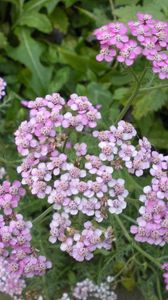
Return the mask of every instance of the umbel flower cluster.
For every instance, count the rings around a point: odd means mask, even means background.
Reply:
[[[89,279],[88,278],[80,282],[78,282],[72,290],[72,298],[66,293],[65,292],[59,300],[69,300],[73,299],[84,300],[94,299],[101,300],[117,300],[117,296],[116,294],[111,287],[111,284],[113,280],[113,277],[109,276],[108,276],[105,281],[99,284],[99,285],[94,283],[94,282]]]
[[[1,272],[7,274],[2,276],[0,282],[0,291],[6,292],[8,294],[14,296],[20,295],[22,290],[24,287],[24,277],[30,277],[44,275],[46,271],[46,269],[51,267],[51,263],[43,256],[39,256],[36,250],[32,248],[31,241],[31,235],[30,230],[32,226],[31,221],[25,221],[22,215],[15,212],[15,208],[17,207],[20,200],[25,194],[25,190],[21,187],[21,183],[18,181],[14,181],[12,185],[9,181],[4,181],[0,187],[0,208],[3,214],[0,215],[0,268]]]
[[[125,186],[125,181],[118,176],[118,170],[125,168],[132,174],[139,177],[144,174],[144,171],[152,167],[151,172],[156,172],[156,178],[158,177],[159,163],[155,163],[156,158],[161,156],[156,152],[152,150],[149,141],[145,138],[140,139],[136,147],[133,143],[133,139],[136,135],[136,131],[132,125],[124,121],[120,121],[116,126],[111,126],[109,130],[103,131],[94,130],[101,115],[97,108],[93,106],[87,97],[72,94],[67,102],[58,94],[52,94],[42,98],[36,98],[35,101],[23,102],[30,110],[30,116],[29,121],[23,121],[15,134],[16,138],[15,141],[19,152],[23,157],[23,163],[18,167],[18,171],[22,176],[22,183],[28,185],[32,193],[39,198],[43,198],[47,197],[48,201],[56,211],[53,215],[53,219],[50,225],[50,236],[49,241],[53,243],[61,241],[61,250],[66,252],[78,261],[88,260],[93,257],[93,252],[98,248],[110,249],[113,238],[111,228],[100,227],[99,223],[103,222],[107,218],[109,214],[120,214],[126,207],[126,198],[128,195],[128,191]],[[93,138],[92,143],[96,145],[97,154],[94,148],[89,149],[88,145],[81,140],[88,135]],[[161,237],[165,239],[167,232],[167,227]],[[163,159],[164,168],[168,168],[164,156]],[[81,219],[81,212],[86,217]],[[79,228],[76,228],[76,223],[80,223]],[[81,222],[77,221],[78,215]],[[162,181],[165,180],[161,174]],[[162,193],[162,202],[164,202]]]
[[[168,78],[168,56],[165,52],[168,48],[168,22],[164,22],[159,20],[154,20],[151,15],[147,14],[137,13],[138,21],[130,21],[126,24],[118,22],[112,22],[95,30],[94,34],[95,34],[97,39],[100,43],[101,51],[96,57],[97,60],[100,61],[104,60],[110,62],[115,58],[120,62],[130,66],[134,63],[138,56],[142,55],[149,61],[152,63],[152,69],[154,73],[158,74],[160,79],[164,79]]]
[[[144,194],[140,196],[139,201],[143,202],[143,206],[140,207],[139,211],[141,216],[137,220],[138,225],[133,225],[131,228],[131,232],[135,235],[135,239],[140,242],[148,242],[149,244],[153,244],[163,246],[168,242],[168,201],[167,203],[168,197],[168,178],[167,174],[168,168],[168,156],[164,156],[154,151],[153,151],[151,155],[151,162],[152,164],[150,169],[150,173],[152,177],[151,185],[144,187]]]
[[[6,271],[8,266],[7,260],[6,260],[2,257],[0,257],[0,291],[12,297],[12,299],[16,300],[20,300],[23,290],[26,286],[25,281],[24,279],[21,279],[19,275],[9,273]]]
[[[6,85],[7,85],[3,78],[0,77],[0,99],[2,99],[5,95],[6,94],[5,91]]]

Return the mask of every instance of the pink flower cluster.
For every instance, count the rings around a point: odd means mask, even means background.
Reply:
[[[116,57],[117,61],[121,62],[129,66],[133,64],[139,55],[143,55],[148,60],[152,63],[152,69],[154,73],[158,74],[160,79],[164,79],[168,78],[168,55],[164,51],[168,50],[168,22],[164,22],[159,20],[154,20],[151,15],[147,14],[137,13],[138,21],[129,21],[127,25],[123,23],[117,22],[110,23],[95,30],[94,34],[100,43],[101,51],[96,57],[97,60],[100,61],[104,60],[110,62]],[[132,35],[130,39],[130,34]]]
[[[59,214],[58,220],[54,218],[51,224],[51,232],[57,232],[51,234],[50,241],[56,242],[57,238],[63,242],[61,249],[66,251],[76,259],[80,261],[84,259],[89,259],[93,256],[92,252],[97,248],[104,247],[109,249],[109,229],[103,231],[86,222],[81,233],[69,234],[66,229],[71,225],[73,227],[69,216],[75,216],[81,212],[86,216],[94,218],[97,222],[101,222],[108,217],[108,212],[119,214],[126,206],[125,199],[129,193],[125,188],[125,184],[124,180],[120,178],[116,179],[112,177],[113,167],[106,165],[113,160],[114,155],[118,152],[117,145],[121,145],[124,140],[126,144],[136,133],[131,124],[128,124],[123,121],[118,124],[118,128],[113,127],[107,135],[110,140],[109,141],[100,142],[100,155],[89,154],[85,143],[77,143],[72,141],[70,135],[72,132],[78,134],[78,131],[86,133],[97,125],[96,121],[100,118],[100,113],[90,102],[86,97],[80,97],[75,94],[71,95],[67,103],[59,94],[48,95],[44,98],[36,98],[36,100],[25,104],[30,108],[30,120],[23,122],[15,133],[18,150],[24,158],[22,165],[18,167],[18,171],[22,176],[22,183],[26,184],[30,187],[32,194],[37,195],[38,198],[43,198],[47,196],[49,204],[52,204],[54,209],[63,211],[63,214]],[[64,235],[66,231],[67,240],[62,240],[62,230]],[[70,142],[72,146],[69,150],[65,145]],[[98,135],[101,136],[100,132],[94,132],[94,136]],[[87,233],[90,237],[84,235]]]
[[[8,269],[8,265],[7,260],[1,257],[0,258],[0,290],[1,292],[9,295],[15,300],[21,300],[21,297],[23,290],[26,286],[24,279],[20,279],[20,276],[15,274],[12,274],[5,271]]]
[[[164,271],[163,277],[165,282],[166,288],[167,291],[168,289],[168,262],[167,262],[163,264],[162,267],[162,268]]]
[[[50,231],[50,236],[49,241],[54,244],[58,239],[61,243],[61,250],[66,252],[76,260],[81,262],[85,260],[90,260],[93,256],[93,252],[97,249],[105,248],[106,249],[110,249],[112,240],[112,231],[110,227],[106,229],[100,229],[95,227],[92,222],[88,221],[83,224],[84,228],[81,232],[71,226],[70,228],[71,222],[67,213],[63,213],[59,214],[58,212],[53,215],[53,219],[50,225],[51,230]]]
[[[0,77],[0,99],[2,99],[5,95],[6,94],[5,91],[6,85],[7,85],[3,78]]]
[[[167,203],[168,197],[168,178],[167,174],[168,168],[168,156],[164,156],[160,154],[155,151],[152,151],[151,158],[151,162],[150,173],[152,177],[151,185],[147,186],[143,189],[144,194],[140,196],[139,200],[145,204],[139,209],[140,215],[137,220],[138,225],[133,225],[131,228],[131,232],[135,235],[135,239],[140,242],[146,242],[152,244],[163,246],[168,242],[168,201]]]
[[[136,146],[133,140],[136,136],[136,131],[132,125],[124,121],[120,121],[117,126],[111,126],[109,130],[103,131],[94,130],[100,117],[100,113],[90,102],[87,97],[83,97],[73,94],[67,102],[58,94],[47,95],[45,98],[36,98],[35,101],[25,102],[25,105],[30,108],[30,117],[29,121],[24,121],[15,133],[16,139],[16,144],[19,152],[23,157],[23,163],[18,167],[18,171],[22,176],[22,183],[28,185],[33,195],[37,195],[38,199],[47,197],[48,201],[57,212],[53,217],[50,227],[50,242],[54,243],[60,240],[61,244],[61,250],[65,251],[78,261],[88,260],[93,257],[93,252],[98,248],[104,247],[109,250],[112,239],[110,229],[99,229],[99,225],[95,222],[102,222],[107,218],[109,213],[114,214],[120,214],[126,207],[126,198],[128,195],[128,191],[125,187],[125,181],[121,178],[117,178],[117,170],[125,168],[132,174],[136,176],[142,176],[147,169],[151,168],[151,176],[157,173],[153,182],[154,188],[157,192],[163,189],[163,183],[164,179],[159,168],[164,168],[164,175],[167,164],[164,157],[151,149],[151,145],[147,139],[143,137]],[[83,142],[79,142],[86,134],[90,135],[97,145],[98,143],[97,154],[93,151],[88,151],[88,145]],[[90,219],[94,219],[94,224],[90,221],[84,220],[83,227],[76,229],[74,225],[74,221],[79,213]],[[158,172],[161,174],[162,182],[158,178]],[[159,226],[160,217],[157,221],[157,226]],[[113,177],[113,168],[115,171]],[[158,198],[163,202],[163,199]]]
[[[113,281],[113,277],[109,276],[106,279],[106,281],[102,282],[99,284],[95,284],[92,280],[88,279],[88,278],[80,282],[77,282],[75,286],[72,290],[72,298],[66,293],[64,293],[62,297],[58,300],[69,300],[73,299],[86,300],[92,299],[111,300],[115,300],[117,299],[117,295],[116,294],[113,290],[111,286],[111,282]]]
[[[21,183],[19,181],[15,181],[12,185],[9,181],[4,181],[0,187],[0,209],[4,213],[0,215],[0,253],[1,259],[3,259],[2,263],[5,264],[7,273],[10,274],[10,281],[8,280],[9,284],[6,285],[6,290],[10,285],[15,285],[14,277],[18,279],[18,285],[24,281],[21,280],[25,277],[39,276],[45,274],[47,268],[51,268],[51,263],[43,256],[39,256],[36,251],[31,245],[31,235],[30,230],[32,226],[31,222],[25,221],[22,215],[15,213],[15,209],[18,205],[21,198],[25,194],[25,190],[21,187]],[[7,291],[10,295],[11,290]]]

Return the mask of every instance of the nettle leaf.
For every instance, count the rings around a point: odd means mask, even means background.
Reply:
[[[67,16],[63,9],[59,8],[56,8],[52,14],[51,17],[52,23],[54,28],[56,28],[60,30],[61,32],[66,33],[68,29],[69,21]]]
[[[136,100],[133,112],[135,118],[138,119],[139,119],[145,116],[150,112],[156,111],[160,109],[168,100],[168,97],[166,93],[161,90],[154,90],[150,92],[149,91],[147,95],[146,92],[138,101],[138,99]]]
[[[123,22],[126,22],[133,19],[134,21],[136,18],[136,13],[140,11],[142,11],[142,7],[138,5],[139,6],[132,5],[128,5],[130,6],[125,6],[118,8],[114,10],[114,14],[118,17],[119,17],[119,20]]]
[[[23,14],[19,20],[19,24],[23,26],[24,25],[28,26],[29,27],[35,28],[42,32],[47,33],[52,31],[52,26],[50,21],[47,16],[41,13],[35,12],[30,13],[32,14],[28,13],[23,13]]]
[[[114,10],[115,15],[120,18],[118,19],[123,22],[127,22],[130,20],[135,20],[136,18],[136,13],[139,12],[149,13],[153,15],[154,19],[155,18],[165,19],[165,17],[163,13],[161,11],[161,7],[159,11],[157,4],[148,1],[147,5],[143,6],[143,7],[139,5],[129,5],[121,7],[118,8]]]
[[[87,87],[87,91],[88,95],[91,100],[93,104],[102,104],[104,106],[108,106],[108,108],[111,102],[112,102],[113,98],[112,94],[101,84],[96,82],[91,82]]]
[[[34,91],[36,95],[39,94],[39,95],[43,94],[47,92],[47,87],[50,81],[52,73],[52,68],[43,66],[41,62],[40,61],[40,57],[44,49],[43,45],[33,39],[30,34],[30,31],[26,29],[22,28],[23,29],[17,29],[16,33],[18,37],[20,42],[19,46],[15,48],[13,47],[8,47],[7,52],[8,55],[15,60],[18,61],[23,64],[31,71],[32,75],[32,77],[29,83],[31,87]]]

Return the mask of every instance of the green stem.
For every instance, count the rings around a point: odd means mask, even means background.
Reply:
[[[168,85],[155,85],[157,86],[150,87],[140,88],[139,91],[140,92],[148,91],[158,89],[168,88]]]
[[[134,261],[135,257],[139,254],[137,253],[133,255],[133,256],[128,259],[124,266],[114,277],[115,279],[119,277],[123,272],[123,270],[124,272],[126,268],[133,259]]]
[[[124,107],[120,113],[115,123],[115,125],[121,120],[122,120],[130,107],[133,102],[133,101],[139,92],[142,80],[146,72],[146,70],[145,68],[141,76],[140,75],[140,79],[137,81],[135,89],[133,93],[128,100],[127,104]]]
[[[48,208],[41,214],[36,218],[34,219],[32,223],[33,223],[33,225],[38,223],[47,215],[53,210],[53,206],[51,206]]]
[[[122,213],[122,216],[127,220],[132,223],[137,224],[137,222],[135,220],[128,216]]]
[[[112,16],[114,20],[115,21],[116,21],[116,17],[114,12],[115,8],[113,0],[109,0],[110,5],[111,9]]]
[[[156,258],[153,257],[137,245],[131,237],[124,226],[124,225],[119,217],[120,216],[114,215],[115,218],[118,224],[122,230],[125,237],[132,245],[136,250],[149,260],[156,266],[160,269],[161,269],[161,265],[160,264],[156,259]]]

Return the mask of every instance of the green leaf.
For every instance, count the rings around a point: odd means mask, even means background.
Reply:
[[[60,30],[61,32],[66,33],[68,28],[69,23],[68,18],[66,14],[63,9],[59,8],[56,8],[52,14],[51,17],[52,23],[54,28],[56,28]]]
[[[53,92],[60,91],[60,90],[63,86],[68,80],[70,76],[70,71],[69,67],[64,67],[60,69],[56,72],[56,74],[54,78],[50,84],[49,87],[49,91]]]
[[[20,4],[20,1],[18,0],[3,0],[3,2],[10,2],[16,6],[18,6],[19,8]],[[21,0],[22,3],[24,0]]]
[[[138,0],[116,0],[115,3],[116,6],[123,5],[129,5],[136,4],[140,1]]]
[[[79,1],[77,0],[62,0],[62,1],[66,7],[70,7],[71,6],[75,3]]]
[[[104,106],[110,107],[109,106],[113,99],[112,95],[104,86],[99,83],[95,82],[91,82],[87,87],[87,91],[88,95],[91,100],[93,104],[101,104]]]
[[[149,13],[153,15],[153,17],[157,19],[158,18],[165,19],[164,15],[161,11],[161,8],[159,11],[157,4],[153,3],[150,1],[148,1],[147,5],[143,6],[137,5],[128,5],[118,8],[114,10],[115,15],[118,16],[120,21],[124,22],[128,22],[129,20],[133,20],[137,19],[136,14],[138,12],[140,12]]]
[[[32,89],[34,90],[35,94],[39,94],[39,95],[44,93],[47,91],[47,87],[50,81],[52,72],[52,68],[47,67],[43,66],[41,62],[40,61],[40,57],[43,51],[44,51],[44,47],[38,42],[33,39],[30,34],[30,31],[22,28],[17,30],[16,33],[18,37],[20,42],[19,46],[15,48],[11,47],[8,47],[7,52],[8,55],[15,60],[18,61],[23,64],[30,70],[32,74],[32,78],[30,82],[29,83]]]
[[[164,91],[160,90],[153,90],[153,91],[145,93],[138,101],[138,98],[135,104],[133,113],[136,119],[139,119],[145,116],[150,112],[156,111],[160,109],[164,104],[165,106],[166,101],[168,101],[168,97],[166,93]]]
[[[23,26],[24,25],[28,26],[29,27],[35,28],[42,32],[47,33],[52,31],[52,26],[50,21],[46,15],[36,12],[32,12],[31,14],[29,13],[24,13],[19,20],[19,24]]]
[[[6,35],[5,37],[4,33],[0,32],[0,48],[2,49],[6,47],[8,43],[7,40]]]
[[[115,100],[120,100],[124,98],[127,94],[129,90],[129,88],[122,87],[120,88],[119,88],[114,91],[114,95],[113,96]]]
[[[59,47],[58,49],[59,57],[59,61],[60,63],[64,63],[69,65],[76,70],[81,72],[82,73],[86,73],[88,69],[90,69],[94,72],[98,72],[106,69],[106,64],[101,63],[101,64],[97,62],[92,58],[86,55],[81,55],[77,54],[73,51],[71,51],[62,47]]]
[[[50,14],[51,14],[55,8],[56,6],[60,1],[61,0],[54,0],[50,1],[48,4],[45,5],[47,9],[49,15]]]
[[[24,5],[24,13],[28,13],[27,12],[31,13],[35,11],[35,10],[39,11],[39,9],[40,9],[44,6],[50,2],[50,0],[31,0],[27,2]]]
[[[136,283],[134,277],[125,277],[123,278],[122,278],[121,282],[124,287],[129,291],[131,291],[129,292],[133,291],[136,285]]]

